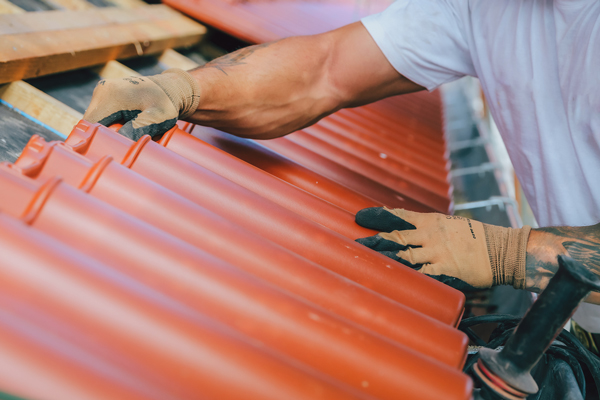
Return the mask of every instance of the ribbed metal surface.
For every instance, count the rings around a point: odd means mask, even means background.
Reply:
[[[422,207],[441,212],[451,212],[453,207],[448,157],[443,129],[441,103],[438,93],[417,93],[409,95],[386,99],[367,106],[342,110],[310,127],[283,138],[264,142],[266,146],[302,163],[325,177],[336,180],[353,189],[369,189],[370,196],[384,203],[392,203],[395,196],[420,203]],[[303,1],[289,0],[232,2],[225,0],[166,0],[167,4],[199,20],[240,39],[255,44],[281,39],[289,36],[318,34],[358,21],[361,17],[384,10],[391,2],[386,0],[370,1],[365,4],[356,1],[342,0]]]
[[[243,140],[209,128],[182,123],[154,143],[147,136],[135,143],[102,126],[81,122],[63,144],[33,137],[15,164],[0,164],[0,296],[0,390],[26,398],[61,399],[449,399],[471,399],[472,381],[460,371],[466,356],[467,337],[455,328],[464,309],[464,295],[355,243],[356,238],[376,233],[355,224],[352,215],[362,208],[382,205],[426,212],[452,210],[447,157],[439,95],[419,93],[333,114],[314,126],[284,138],[267,141]],[[337,27],[376,10],[360,10],[345,2],[226,2],[219,0],[178,0],[174,6],[250,42],[261,42],[295,34],[316,33]]]
[[[165,3],[214,27],[250,43],[262,43],[296,35],[322,33],[356,21],[362,17],[377,12],[382,11],[391,4],[391,0],[375,0],[367,2],[360,2],[353,0],[280,1],[263,1],[259,0],[241,1],[215,0],[167,0]]]
[[[34,330],[43,323],[39,338],[20,337],[13,326],[4,330],[6,342],[25,370],[42,380],[55,380],[55,387],[45,391],[45,398],[100,398],[110,392],[112,398],[286,398],[469,399],[472,381],[460,372],[466,353],[466,337],[454,328],[464,308],[464,295],[356,244],[352,239],[367,233],[352,227],[350,217],[358,208],[379,203],[288,160],[278,167],[292,177],[300,174],[329,183],[324,190],[333,201],[336,195],[355,194],[345,209],[293,185],[175,127],[156,144],[143,137],[137,144],[102,126],[80,122],[64,144],[33,137],[16,163],[0,166],[0,187],[5,195],[0,200],[0,235],[7,237],[1,272],[12,277],[1,281],[0,317],[22,329]],[[21,379],[1,387],[21,396],[38,397],[39,391]],[[295,196],[306,200],[306,210],[297,209],[304,217],[285,206]],[[61,370],[45,372],[49,357],[57,357]],[[325,218],[327,213],[341,217],[336,226],[326,227],[336,221]],[[26,270],[13,274],[14,267],[26,262]],[[213,132],[212,140],[226,135]],[[179,124],[192,131],[194,126]]]

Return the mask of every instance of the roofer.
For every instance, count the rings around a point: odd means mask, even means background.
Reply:
[[[357,222],[381,231],[394,232],[358,241],[408,264],[422,266],[421,271],[460,288],[511,284],[517,287],[539,292],[557,269],[556,254],[567,253],[588,267],[600,272],[600,225],[589,226],[600,222],[600,185],[597,178],[600,168],[600,0],[397,0],[384,12],[325,34],[291,38],[242,49],[188,72],[169,70],[158,76],[100,81],[84,119],[105,124],[128,120],[120,132],[134,140],[145,134],[158,135],[173,126],[178,118],[220,129],[240,136],[262,139],[279,137],[312,124],[341,108],[358,106],[390,96],[433,88],[466,75],[478,77],[534,215],[541,227],[564,226],[533,230],[500,228],[457,217],[413,213],[402,210],[366,209],[357,214]],[[588,331],[600,333],[600,307],[587,304],[581,306],[575,319]],[[402,136],[397,136],[398,146],[402,146]]]

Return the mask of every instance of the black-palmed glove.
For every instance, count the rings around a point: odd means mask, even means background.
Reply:
[[[142,136],[147,134],[154,137],[164,133],[175,125],[177,120],[191,116],[197,109],[200,99],[200,88],[197,82],[189,73],[179,69],[169,69],[158,75],[143,77],[131,77],[119,79],[108,79],[100,81],[96,87],[90,104],[83,117],[87,121],[94,123],[98,122],[106,126],[120,122],[124,124],[119,133],[136,141]]]
[[[363,209],[356,214],[356,221],[359,225],[381,231],[378,235],[357,239],[358,242],[393,259],[460,290],[471,290],[488,288],[494,285],[511,285],[520,289],[525,288],[525,266],[527,242],[531,228],[527,226],[521,229],[505,228],[486,224],[465,218],[434,213],[420,213],[399,209],[389,209],[381,207]]]

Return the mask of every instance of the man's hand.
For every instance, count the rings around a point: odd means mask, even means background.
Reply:
[[[494,285],[512,285],[517,288],[525,288],[525,277],[526,251],[530,227],[520,229],[504,228],[485,224],[465,218],[434,213],[417,213],[401,209],[369,208],[357,212],[356,222],[362,226],[383,231],[377,235],[356,240],[360,243],[387,256],[460,290],[471,290],[488,288]]]
[[[531,291],[540,293],[545,288],[558,269],[557,255],[566,255],[581,263],[589,270],[600,276],[600,224],[591,226],[577,227],[554,227],[542,228],[532,231],[527,250],[526,277],[526,288]],[[600,304],[600,293],[591,293],[585,301],[591,303]]]
[[[126,122],[119,132],[134,139],[146,134],[153,136],[163,133],[175,124],[177,118],[201,125],[215,128],[235,135],[256,139],[269,139],[283,136],[313,124],[322,118],[342,108],[358,106],[391,96],[425,89],[397,72],[360,21],[332,31],[316,35],[292,37],[269,43],[242,48],[186,73],[169,71],[157,76],[102,81],[96,89],[90,106],[84,116],[87,120],[107,125],[117,122]],[[199,94],[203,99],[199,105]]]
[[[85,120],[94,123],[98,122],[106,126],[119,122],[124,124],[119,133],[132,139],[137,140],[144,135],[156,136],[162,134],[175,125],[177,120],[193,114],[198,106],[200,98],[200,88],[194,78],[188,73],[179,69],[170,69],[159,75],[144,77],[133,77],[118,79],[109,79],[100,81],[94,91],[91,103],[84,116]]]

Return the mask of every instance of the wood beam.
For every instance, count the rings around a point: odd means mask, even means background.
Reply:
[[[4,85],[0,85],[0,98],[22,112],[38,120],[67,136],[82,117],[82,114],[74,110],[68,106],[29,84],[23,81],[17,81]]]
[[[185,70],[189,70],[195,68],[199,66],[199,64],[185,56],[172,49],[167,49],[162,53],[158,59],[159,63],[163,64],[167,68],[179,68]]]
[[[82,118],[82,114],[42,91],[23,81],[19,80],[8,84],[0,85],[0,99],[11,105],[11,106],[63,134],[68,135],[71,131],[73,126]],[[29,19],[25,19],[25,23],[19,27],[18,23],[23,21],[14,18],[14,14],[23,13],[22,9],[9,3],[5,5],[6,0],[0,0],[0,14],[13,14],[11,21],[14,28],[12,34],[41,32],[48,30],[60,30],[61,26],[57,25],[56,20],[49,24],[44,22],[44,18],[40,17],[40,13]],[[103,78],[115,78],[140,75],[137,72],[116,61],[112,60],[93,69]],[[194,68],[198,64],[173,50],[169,49],[161,53],[161,59],[167,66],[187,69]],[[71,10],[89,9],[96,8],[83,0],[52,0]],[[119,21],[123,23],[130,21],[134,22],[140,20],[138,15],[132,15],[124,16],[120,15]],[[89,14],[85,14],[76,24],[70,24],[71,27],[84,26],[86,21],[90,23]],[[91,23],[97,26],[103,26],[99,21],[92,20]],[[65,20],[65,15],[62,11],[60,19]],[[136,0],[125,0],[134,3]]]
[[[12,14],[23,13],[26,11],[21,8],[15,5],[7,0],[0,0],[0,14]]]
[[[128,9],[136,8],[141,7],[148,4],[141,0],[108,0],[116,6],[121,8]]]
[[[4,15],[0,15],[0,83],[2,83],[106,63],[111,60],[158,53],[168,48],[190,46],[199,42],[206,31],[204,27],[163,5],[150,5],[133,9],[101,8],[79,11],[57,11]]]
[[[140,74],[136,71],[116,61],[109,61],[108,63],[100,67],[97,67],[93,69],[99,76],[105,79],[117,78],[121,78],[133,76],[140,76]]]
[[[139,76],[140,74],[128,67],[114,60],[112,60],[102,66],[94,67],[93,66],[92,71],[96,72],[99,76],[106,79],[113,78],[118,78],[132,76]],[[46,0],[59,5],[68,10],[84,10],[98,8],[85,0]],[[120,8],[132,8],[148,4],[140,0],[115,0],[111,2]],[[120,5],[121,1],[125,4],[122,6]]]
[[[164,21],[176,21],[180,22],[185,20],[192,21],[178,12],[165,5],[147,5],[136,9],[123,9],[114,7],[100,8],[96,7],[85,10],[54,10],[38,12],[33,12],[10,16],[4,15],[0,16],[0,35],[23,34],[39,32],[50,33],[56,31],[71,31],[83,28],[91,28],[116,27],[144,22],[148,23]],[[203,27],[196,23],[197,27]]]
[[[85,10],[92,9],[96,8],[96,6],[84,0],[45,0],[53,5],[59,6],[56,8],[63,8],[67,10]]]
[[[81,119],[82,115],[76,111],[24,81],[18,81],[8,84],[0,85],[0,99],[21,112],[32,117],[65,135],[69,134],[73,126]],[[5,0],[0,0],[0,14],[18,14],[26,12],[22,9],[13,5]],[[4,2],[8,3],[11,6],[7,6]]]

